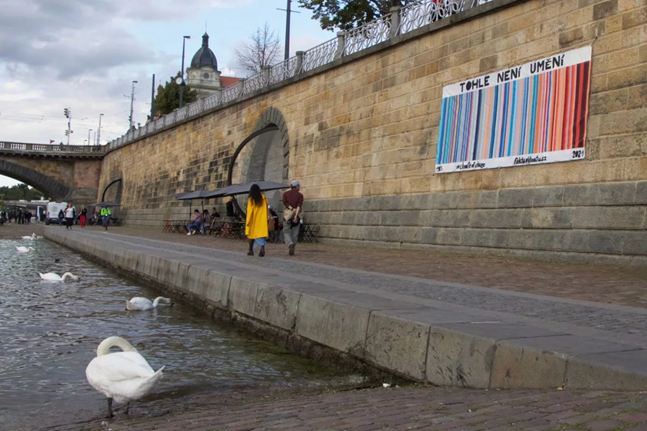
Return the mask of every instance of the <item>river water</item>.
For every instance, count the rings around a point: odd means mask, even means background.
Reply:
[[[90,387],[85,378],[85,367],[95,357],[98,344],[105,338],[115,335],[122,336],[134,345],[155,370],[165,365],[164,376],[151,398],[185,397],[190,394],[214,390],[224,394],[247,388],[261,388],[329,386],[346,383],[355,378],[291,354],[270,344],[254,339],[241,330],[218,323],[186,304],[176,302],[172,307],[162,306],[148,312],[129,312],[125,310],[125,300],[135,296],[153,298],[161,294],[94,264],[69,250],[42,239],[34,241],[0,240],[0,400],[0,421],[3,429],[33,429],[78,420],[99,419],[105,414],[106,398]],[[82,278],[77,282],[53,283],[40,281],[38,272],[54,272],[61,274],[68,271]],[[23,254],[16,253],[16,245],[33,246],[36,250]],[[146,406],[154,411],[154,401]]]

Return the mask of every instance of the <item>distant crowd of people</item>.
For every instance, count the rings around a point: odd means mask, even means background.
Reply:
[[[110,222],[116,223],[117,219],[112,216],[112,210],[108,207],[103,207],[98,210],[88,218],[88,212],[85,206],[82,207],[81,211],[78,215],[75,207],[69,202],[66,208],[60,210],[57,217],[59,225],[65,225],[67,229],[71,229],[73,225],[80,225],[81,228],[85,228],[86,224],[95,225],[100,224],[107,230]]]
[[[23,211],[24,210],[19,210],[15,213],[3,211],[0,212],[0,224],[8,223],[12,223],[13,222],[17,224],[30,224],[33,217],[35,221],[37,221],[31,211],[27,210]]]

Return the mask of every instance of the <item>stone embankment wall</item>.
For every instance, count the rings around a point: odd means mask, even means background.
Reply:
[[[279,110],[289,143],[289,178],[300,178],[306,198],[307,221],[321,224],[320,235],[326,240],[343,243],[512,253],[560,258],[642,263],[647,247],[645,224],[647,192],[647,6],[643,0],[530,0],[525,2],[493,1],[485,14],[476,8],[452,18],[450,26],[439,21],[413,35],[404,35],[279,85],[257,95],[109,153],[104,160],[102,186],[118,176],[123,176],[123,212],[128,223],[160,225],[165,218],[186,217],[189,209],[175,201],[172,194],[189,189],[214,189],[224,185],[230,159],[237,146],[263,123],[262,116],[269,109]],[[584,46],[592,46],[592,72],[586,159],[582,161],[434,175],[443,86]]]

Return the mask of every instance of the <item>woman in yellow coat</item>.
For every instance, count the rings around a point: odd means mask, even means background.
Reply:
[[[253,184],[250,189],[247,205],[247,209],[245,229],[245,233],[249,241],[249,247],[248,256],[254,256],[253,246],[257,245],[261,247],[259,256],[265,256],[265,247],[266,239],[269,235],[268,228],[268,204],[266,198],[257,184]]]

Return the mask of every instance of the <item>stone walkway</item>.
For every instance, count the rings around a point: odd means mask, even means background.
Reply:
[[[284,393],[248,393],[229,399],[218,398],[218,394],[194,398],[188,403],[172,404],[159,400],[152,402],[134,404],[129,417],[119,411],[112,421],[97,420],[48,429],[54,431],[91,430],[118,431],[127,430],[150,431],[193,430],[197,431],[216,430],[242,431],[275,430],[303,431],[310,430],[426,430],[447,431],[512,430],[542,431],[546,430],[635,431],[647,431],[647,393],[543,391],[493,391],[424,387],[405,387],[401,388],[352,390],[341,392],[291,395]]]
[[[484,273],[488,267],[497,273],[502,281],[505,277],[511,286],[517,286],[517,291],[488,288],[481,285],[471,285],[412,276],[401,268],[399,272],[407,275],[396,275],[349,268],[361,268],[369,262],[381,261],[395,271],[397,265],[389,263],[389,254],[410,255],[418,261],[420,272],[435,265],[433,255],[425,265],[426,254],[416,252],[401,252],[388,250],[352,249],[321,245],[299,245],[297,260],[279,254],[286,251],[284,245],[272,244],[265,258],[245,256],[246,245],[238,241],[173,234],[156,235],[153,230],[116,228],[107,233],[111,240],[121,241],[126,248],[134,246],[155,249],[170,249],[188,256],[200,256],[287,274],[306,275],[310,281],[324,280],[352,286],[355,291],[363,289],[367,294],[382,290],[387,297],[398,300],[414,297],[424,299],[429,306],[469,313],[477,310],[484,318],[524,324],[549,330],[633,345],[642,348],[647,348],[647,309],[548,296],[523,292],[526,285],[532,286],[531,292],[542,289],[557,289],[566,278],[570,268],[575,274],[584,276],[587,271],[593,272],[598,278],[589,280],[591,284],[596,281],[611,290],[611,285],[621,289],[623,281],[612,284],[613,273],[611,268],[595,268],[591,266],[571,266],[542,262],[518,262],[504,259],[457,256],[455,266],[463,265],[462,273],[468,279],[474,273],[466,266],[472,258],[483,263],[475,267]],[[346,252],[345,268],[325,264],[329,259],[335,261]],[[638,285],[647,284],[640,279],[624,276]],[[577,284],[577,291],[583,291],[587,286],[580,280]],[[85,230],[90,235],[104,234],[99,230]],[[454,257],[444,256],[437,258],[447,262]],[[131,234],[134,230],[140,235],[136,241]],[[551,266],[557,268],[557,275],[552,276]],[[543,276],[538,279],[533,276],[540,271]],[[527,271],[532,265],[537,265],[533,272]],[[518,263],[524,265],[519,274]]]
[[[453,256],[401,251],[359,249],[321,245],[300,245],[295,260],[285,255],[285,246],[271,245],[265,258],[245,256],[245,243],[202,237],[159,233],[146,229],[116,228],[107,233],[97,230],[67,234],[100,242],[104,238],[115,247],[172,255],[187,262],[253,269],[264,274],[285,274],[302,281],[315,280],[343,290],[348,289],[369,302],[371,297],[442,309],[450,313],[476,313],[480,323],[498,320],[569,334],[542,338],[561,352],[576,355],[618,350],[617,358],[630,358],[630,367],[642,367],[647,340],[647,309],[528,293],[563,282],[571,271],[589,280],[613,286],[614,269],[481,257]],[[116,419],[102,425],[100,420],[54,429],[151,430],[261,430],[270,429],[303,430],[375,430],[379,429],[470,430],[502,429],[509,430],[647,430],[647,393],[621,393],[605,391],[583,392],[568,390],[534,391],[474,390],[421,386],[410,387],[314,393],[250,393],[228,399],[220,399],[217,395],[193,398],[181,403],[159,399],[138,404],[129,418],[119,414]],[[503,279],[507,270],[508,283],[518,288],[505,290],[466,284],[420,276],[420,272],[432,275],[434,265],[462,267],[455,275],[463,280],[473,277],[468,264],[472,261],[481,262],[474,267],[483,273],[489,268]],[[420,264],[416,278],[389,261],[398,258],[405,265],[404,255]],[[391,271],[365,271],[362,266],[373,267],[380,260]],[[637,275],[627,273],[619,277],[642,286],[642,281]],[[322,264],[332,263],[346,255],[344,268]],[[585,283],[575,283],[577,291],[584,291]],[[623,352],[614,342],[629,345]],[[515,278],[523,286],[530,285],[532,289],[519,288]],[[543,272],[541,282],[533,277]],[[532,335],[526,342],[533,347]],[[398,276],[389,272],[406,273]]]
[[[298,244],[298,254],[292,260],[308,262],[382,273],[411,276],[448,282],[481,286],[513,291],[614,304],[629,305],[635,307],[647,307],[647,269],[622,266],[617,267],[583,264],[571,264],[500,257],[452,254],[424,251],[349,247],[324,244]],[[115,227],[110,232],[127,235],[232,251],[245,252],[247,248],[246,242],[199,235],[188,236],[174,233],[162,233],[161,228],[133,227]],[[287,247],[282,244],[268,244],[266,256],[287,258]],[[89,227],[93,231],[99,228]]]

